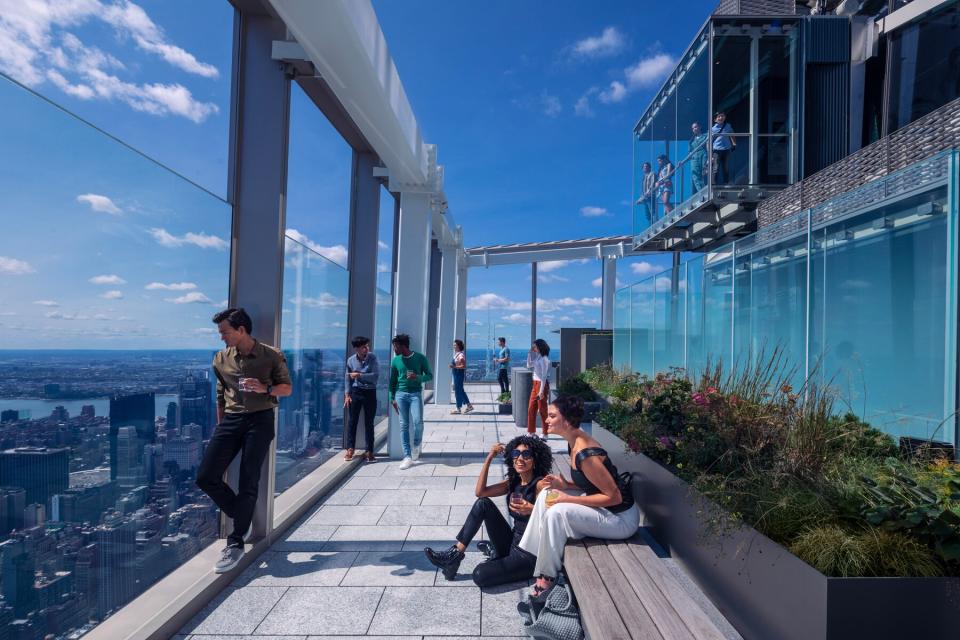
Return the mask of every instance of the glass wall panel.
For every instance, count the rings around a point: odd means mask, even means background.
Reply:
[[[677,152],[678,164],[676,184],[676,199],[678,203],[684,202],[707,186],[709,166],[707,137],[711,120],[709,110],[709,61],[707,53],[707,44],[705,40],[699,52],[694,58],[689,60],[686,68],[677,72],[679,76],[677,93],[678,97],[677,109],[678,137],[683,139],[678,141]]]
[[[757,141],[757,170],[756,183],[762,185],[782,185],[790,182],[790,173],[791,153],[790,136],[758,136]],[[743,156],[737,158],[742,161]]]
[[[653,354],[654,302],[654,278],[649,278],[631,287],[631,358],[633,370],[638,373],[650,376],[654,375]]]
[[[393,286],[393,252],[395,217],[395,200],[393,196],[385,187],[381,187],[380,195],[378,243],[378,271],[377,280],[379,289],[391,294]],[[381,346],[374,344],[375,351]]]
[[[755,359],[763,352],[768,359],[775,349],[781,351],[788,366],[794,369],[793,385],[798,388],[805,379],[806,343],[806,286],[807,276],[806,233],[772,246],[756,250],[749,254],[750,270],[750,310],[749,327],[738,325],[735,329],[739,345],[749,342],[749,351]],[[741,294],[738,288],[737,296],[739,300]]]
[[[705,367],[707,358],[704,343],[704,256],[700,256],[685,263],[686,274],[685,279],[685,302],[684,306],[685,326],[684,338],[685,342],[685,366],[691,375],[695,375]]]
[[[732,128],[734,133],[750,133],[751,102],[750,67],[752,39],[750,36],[720,35],[713,39],[713,112],[723,111],[726,115],[726,121]]]
[[[634,196],[633,211],[634,233],[640,234],[652,225],[657,219],[657,207],[656,202],[657,190],[656,149],[652,140],[652,127],[646,126],[634,135]]]
[[[747,366],[750,361],[752,341],[754,337],[754,328],[752,322],[752,264],[749,254],[735,256],[734,263],[733,304],[733,364],[738,367]]]
[[[660,106],[654,111],[652,122],[650,126],[651,132],[652,167],[656,175],[656,188],[653,198],[655,206],[655,219],[659,220],[670,214],[677,203],[677,177],[675,173],[680,133],[677,126],[677,95],[675,90],[660,99]]]
[[[5,505],[0,523],[5,626],[16,617],[18,638],[78,637],[218,538],[218,511],[195,484],[197,468],[216,420],[211,360],[220,345],[211,317],[227,303],[232,208],[226,203],[0,75],[0,221],[0,318],[3,348],[0,352],[0,483]]]
[[[676,270],[669,269],[654,278],[654,367],[656,371],[666,371],[674,367],[680,368],[684,367],[683,338],[684,320],[682,311],[685,283],[683,279],[684,268],[682,266]]]
[[[757,100],[757,109],[758,129],[755,133],[762,135],[769,134],[788,134],[792,127],[792,121],[790,104],[791,36],[765,36],[758,39]]]
[[[939,11],[929,13],[919,20],[895,31],[890,35],[891,59],[888,115],[888,131],[891,132],[927,114],[960,96],[960,4],[954,2]]]
[[[705,255],[703,283],[703,303],[701,313],[703,332],[703,348],[698,358],[701,363],[709,362],[714,365],[721,361],[727,366],[731,366],[732,361],[731,348],[732,333],[733,285],[733,255],[728,249]]]
[[[627,287],[616,291],[614,307],[614,330],[613,363],[614,368],[618,370],[631,370],[630,322],[631,302],[631,289]]]
[[[275,491],[280,494],[331,457],[342,444],[344,416],[343,410],[348,283],[348,272],[305,245],[288,236],[286,240],[281,344],[287,359],[293,383],[293,394],[281,400],[277,421]]]
[[[393,354],[391,345],[392,333],[392,295],[384,290],[378,289],[376,295],[375,335],[372,337],[373,351],[377,358],[380,366],[380,378],[378,382],[378,418],[384,418],[388,416],[389,407],[388,398],[389,364]]]
[[[811,363],[820,358],[823,377],[835,386],[853,411],[879,428],[893,434],[953,441],[953,426],[938,429],[944,417],[951,380],[946,374],[946,358],[953,362],[954,354],[946,354],[947,252],[947,215],[923,215],[918,212],[928,210],[931,195],[926,194],[827,226],[814,232],[815,246],[811,268],[812,282],[810,356]],[[934,191],[933,200],[946,206],[946,189]]]

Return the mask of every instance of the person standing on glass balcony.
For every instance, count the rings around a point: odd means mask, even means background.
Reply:
[[[217,382],[217,412],[218,424],[208,444],[197,475],[196,483],[233,522],[234,527],[215,567],[216,573],[224,573],[234,568],[244,554],[244,538],[251,524],[257,499],[262,465],[275,435],[275,411],[279,398],[292,394],[292,384],[284,356],[278,349],[264,344],[252,337],[252,320],[242,308],[229,308],[216,314],[213,318],[225,347],[214,356],[213,367]],[[238,492],[234,492],[222,477],[238,453],[241,457]]]
[[[453,346],[454,352],[450,367],[452,371],[456,408],[451,410],[451,414],[471,413],[474,409],[467,395],[464,387],[466,367],[465,346],[463,341],[455,338]]]
[[[715,166],[715,184],[722,185],[729,184],[730,178],[728,167],[728,158],[730,153],[736,149],[736,143],[731,125],[726,122],[726,114],[721,111],[715,114],[715,121],[711,129],[713,157]]]
[[[657,157],[658,164],[657,187],[657,193],[658,199],[663,207],[663,215],[669,214],[672,210],[672,196],[674,188],[672,178],[673,180],[674,167],[669,159],[666,155],[662,154]]]
[[[528,353],[526,366],[533,371],[533,383],[528,403],[527,426],[527,432],[532,435],[536,435],[536,417],[539,412],[541,418],[541,424],[544,440],[547,436],[547,408],[549,401],[549,379],[551,363],[548,357],[550,348],[544,339],[536,339]]]
[[[691,138],[689,143],[690,155],[691,180],[694,194],[703,189],[706,183],[707,173],[707,151],[706,147],[707,137],[707,133],[702,130],[699,122],[693,122],[691,125]]]
[[[642,169],[643,174],[642,181],[642,196],[637,200],[637,204],[643,204],[647,221],[649,227],[656,219],[656,206],[655,202],[656,176],[652,169],[651,162],[642,162]]]
[[[362,336],[355,336],[351,342],[356,354],[351,355],[346,362],[344,407],[349,409],[349,421],[347,433],[347,448],[344,458],[347,462],[352,460],[355,452],[356,434],[361,412],[364,416],[364,432],[367,447],[363,457],[368,463],[377,461],[373,452],[374,434],[374,423],[377,407],[377,383],[379,379],[379,365],[375,355],[370,348],[370,340]]]
[[[506,337],[498,337],[499,354],[494,359],[498,366],[498,381],[501,390],[501,394],[505,393],[509,393],[510,389],[509,370],[510,354],[510,350],[506,345]]]
[[[391,360],[389,382],[389,398],[393,407],[397,411],[400,423],[401,441],[404,456],[400,466],[401,471],[408,469],[413,465],[413,461],[419,458],[423,431],[423,417],[422,384],[433,380],[433,373],[427,359],[423,354],[410,350],[410,337],[405,334],[398,334],[392,340],[395,357]]]

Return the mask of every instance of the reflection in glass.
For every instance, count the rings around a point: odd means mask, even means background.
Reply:
[[[629,287],[616,291],[614,307],[614,330],[613,363],[614,368],[618,370],[631,369],[630,332],[631,293]]]
[[[0,526],[5,621],[15,615],[22,638],[62,637],[90,629],[218,538],[218,511],[195,485],[196,471],[215,420],[211,359],[219,345],[211,316],[227,304],[231,206],[0,75],[0,141],[0,212],[4,225],[0,239],[3,349],[0,353],[0,490],[5,506]],[[41,468],[43,480],[27,471]]]
[[[631,311],[630,315],[631,329],[631,358],[633,369],[638,373],[650,376],[654,375],[653,362],[654,293],[652,279],[648,279],[631,287]]]
[[[392,295],[379,288],[376,294],[375,333],[372,338],[373,350],[380,364],[380,377],[377,390],[378,405],[377,418],[384,418],[388,416],[389,409],[388,398],[389,366],[390,360],[393,356],[391,344],[392,334]]]
[[[713,112],[725,112],[727,122],[735,133],[750,133],[751,96],[750,75],[751,44],[752,38],[748,36],[721,35],[714,38],[713,49]]]
[[[344,419],[343,405],[348,285],[348,272],[292,238],[286,237],[281,345],[286,356],[293,383],[292,396],[281,399],[277,422],[275,492],[281,493],[330,458],[342,442]]]
[[[791,130],[790,95],[790,76],[791,38],[782,36],[765,36],[758,39],[757,104],[758,129],[755,134],[786,134]]]
[[[960,4],[948,3],[947,8],[928,14],[916,22],[894,31],[890,38],[891,55],[888,130],[892,132],[929,113],[960,96]]]

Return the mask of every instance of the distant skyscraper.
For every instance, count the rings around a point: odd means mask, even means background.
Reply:
[[[50,497],[67,489],[69,484],[69,448],[23,447],[0,452],[0,486],[22,487],[26,492],[25,499],[27,504],[34,503],[47,504]]]
[[[96,410],[94,405],[83,405],[81,408],[80,417],[83,419],[92,419],[96,417]]]
[[[120,605],[125,603],[135,596],[136,566],[136,523],[131,519],[116,513],[106,514],[104,524],[96,527],[94,539],[97,545],[99,556],[97,571],[97,613],[101,618]]]
[[[8,410],[3,410],[0,414],[0,422],[6,422],[17,421],[19,418],[19,411],[12,409]]]
[[[122,396],[118,395],[111,398],[110,403],[110,433],[111,479],[117,479],[117,438],[120,427],[134,427],[140,444],[137,448],[138,463],[142,460],[143,446],[154,443],[156,435],[154,394],[152,392]]]
[[[204,439],[208,438],[212,431],[213,423],[213,401],[209,373],[204,370],[190,370],[179,384],[179,425],[196,424],[202,426]]]
[[[143,456],[144,448],[152,445],[143,445],[135,427],[129,426],[123,426],[118,429],[116,440],[116,460],[111,462],[111,471],[116,470],[115,478],[122,489],[128,489],[145,483],[147,479]]]
[[[5,535],[15,529],[19,529],[23,528],[24,511],[26,502],[26,493],[24,489],[20,487],[0,487],[0,535]]]
[[[192,438],[177,438],[166,444],[164,450],[164,462],[174,461],[181,470],[192,471],[198,467],[200,462],[200,442]]]
[[[167,404],[166,415],[166,426],[168,430],[181,426],[178,418],[178,407],[177,403],[172,401]]]
[[[65,407],[61,405],[56,406],[51,415],[51,419],[64,422],[69,420],[69,413]]]
[[[43,525],[46,520],[46,507],[42,504],[35,503],[27,505],[24,511],[24,527],[27,528]]]

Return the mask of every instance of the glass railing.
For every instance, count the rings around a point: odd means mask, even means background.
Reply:
[[[218,511],[195,484],[197,468],[216,419],[210,360],[219,346],[212,315],[226,305],[230,257],[231,205],[0,74],[0,220],[0,273],[2,350],[0,354],[0,488],[0,559],[2,563],[4,636],[9,621],[17,619],[17,637],[79,637],[218,538]]]
[[[286,240],[281,345],[286,356],[293,384],[293,394],[281,400],[277,418],[275,492],[280,494],[315,469],[341,448],[344,425],[344,395],[345,353],[347,342],[347,307],[349,280],[347,271],[311,249],[288,236]]]
[[[392,337],[392,294],[378,288],[376,293],[375,332],[373,339],[373,349],[380,366],[380,377],[378,382],[377,395],[378,401],[377,412],[378,420],[387,417],[389,412],[388,393],[389,371],[390,361],[393,356],[391,341]]]
[[[950,417],[955,411],[957,228],[956,163],[949,155],[942,154],[775,224],[728,246],[620,290],[615,300],[631,308],[616,310],[614,332],[615,364],[649,376],[678,366],[696,375],[711,363],[737,369],[779,350],[793,371],[797,388],[808,376],[834,386],[841,400],[838,410],[849,409],[890,434],[953,442],[956,434]]]

